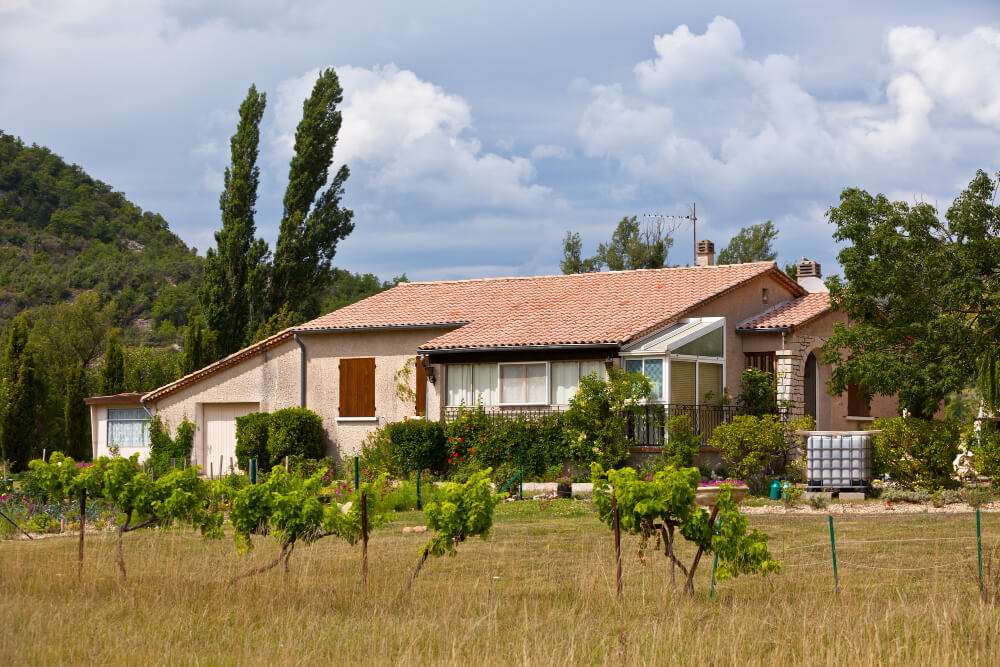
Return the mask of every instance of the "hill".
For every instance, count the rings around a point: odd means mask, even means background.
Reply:
[[[29,308],[71,301],[81,292],[94,290],[114,325],[126,328],[127,337],[135,341],[166,343],[174,340],[190,309],[197,301],[196,291],[204,261],[171,232],[165,219],[134,204],[110,186],[89,176],[78,165],[71,165],[45,147],[24,144],[21,140],[0,131],[0,330],[18,313]]]

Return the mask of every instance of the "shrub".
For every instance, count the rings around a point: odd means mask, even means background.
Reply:
[[[669,419],[667,430],[668,441],[663,445],[663,454],[667,465],[677,468],[685,468],[693,466],[696,457],[700,449],[700,439],[696,433],[689,415],[675,415]]]
[[[881,493],[880,498],[888,502],[922,503],[930,501],[931,497],[928,491],[922,489],[912,490],[893,488],[886,488]]]
[[[236,418],[236,447],[235,451],[238,467],[244,471],[249,471],[249,463],[252,458],[257,458],[259,470],[270,470],[270,460],[267,448],[270,414],[263,412],[255,412]]]
[[[775,376],[768,372],[751,367],[744,369],[741,378],[741,392],[737,397],[737,402],[748,414],[760,417],[769,414],[775,413],[777,406],[777,380]]]
[[[970,487],[972,488],[963,489],[961,493],[962,499],[973,508],[979,508],[993,501],[996,495],[992,489],[988,487]]]
[[[912,417],[877,419],[872,428],[883,432],[872,437],[872,473],[877,479],[887,473],[892,480],[904,486],[931,490],[954,485],[952,464],[958,453],[961,424],[953,420],[929,420]]]
[[[390,473],[393,467],[391,451],[392,446],[384,428],[379,428],[369,433],[362,444],[362,449],[359,459],[359,465],[375,474]]]
[[[539,477],[548,475],[555,467],[561,468],[570,458],[570,450],[563,438],[562,415],[549,415],[533,418],[523,415],[508,418],[488,415],[480,408],[461,412],[457,419],[445,425],[446,444],[449,464],[455,469],[470,463],[476,469],[490,467],[498,471],[523,468],[525,477]]]
[[[983,421],[978,435],[974,429],[970,429],[967,435],[966,448],[974,455],[974,466],[977,472],[981,475],[993,478],[1000,476],[1000,429],[992,421]]]
[[[267,450],[271,467],[283,463],[285,456],[300,456],[307,459],[319,459],[324,456],[326,447],[325,436],[321,418],[317,413],[305,408],[286,408],[271,413],[268,428]]]
[[[630,417],[638,417],[644,402],[650,396],[651,388],[649,380],[641,374],[624,372],[610,367],[606,381],[592,375],[581,377],[579,389],[570,402],[570,408],[562,417],[563,436],[573,459],[579,462],[595,461],[605,468],[612,468],[621,464],[628,456],[630,444],[627,434],[627,428]]]
[[[408,420],[389,424],[384,429],[390,447],[389,453],[391,467],[390,472],[399,476],[415,470],[442,470],[448,457],[445,439],[444,429],[440,423],[426,420]]]
[[[813,496],[808,499],[808,504],[814,509],[820,510],[826,508],[828,504],[827,499],[821,496]]]
[[[731,422],[719,424],[714,430],[709,440],[710,445],[717,447],[724,458],[731,463],[738,478],[747,482],[753,491],[759,493],[765,489],[767,476],[778,468],[778,457],[786,452],[785,430],[776,415],[765,415],[761,417],[753,415],[738,415]]]
[[[190,462],[196,426],[190,422],[185,417],[177,428],[173,439],[169,433],[169,425],[162,422],[159,416],[155,416],[150,425],[150,461],[157,475],[163,474],[171,468],[171,462],[180,467],[184,467],[184,462]]]

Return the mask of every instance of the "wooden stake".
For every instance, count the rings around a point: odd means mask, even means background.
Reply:
[[[83,490],[80,497],[80,524],[79,533],[78,556],[78,581],[82,580],[82,574],[84,558],[84,540],[85,528],[87,491]]]
[[[622,595],[622,566],[620,536],[620,516],[617,502],[617,498],[613,489],[612,499],[614,519],[614,537],[616,561],[616,581],[617,595],[620,599]]]
[[[362,568],[363,582],[367,587],[368,573],[368,560],[367,556],[368,550],[368,532],[367,513],[366,492],[361,492],[361,511],[362,545]]]

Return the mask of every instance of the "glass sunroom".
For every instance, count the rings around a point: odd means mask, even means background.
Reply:
[[[725,317],[683,319],[656,334],[621,352],[624,370],[631,372],[642,373],[650,380],[653,390],[643,419],[632,428],[637,444],[660,445],[664,441],[666,424],[670,417],[679,414],[687,414],[704,441],[717,424],[727,419],[728,406],[722,405],[725,385]]]

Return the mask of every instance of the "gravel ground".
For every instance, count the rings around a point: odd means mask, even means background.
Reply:
[[[748,515],[831,515],[896,514],[908,514],[974,512],[976,509],[964,503],[950,504],[938,508],[929,503],[888,503],[882,500],[848,501],[831,500],[823,509],[816,509],[804,502],[792,508],[787,508],[782,504],[777,502],[761,506],[750,505],[744,502],[740,508],[742,513]],[[1000,501],[986,504],[979,509],[984,512],[1000,512]]]

